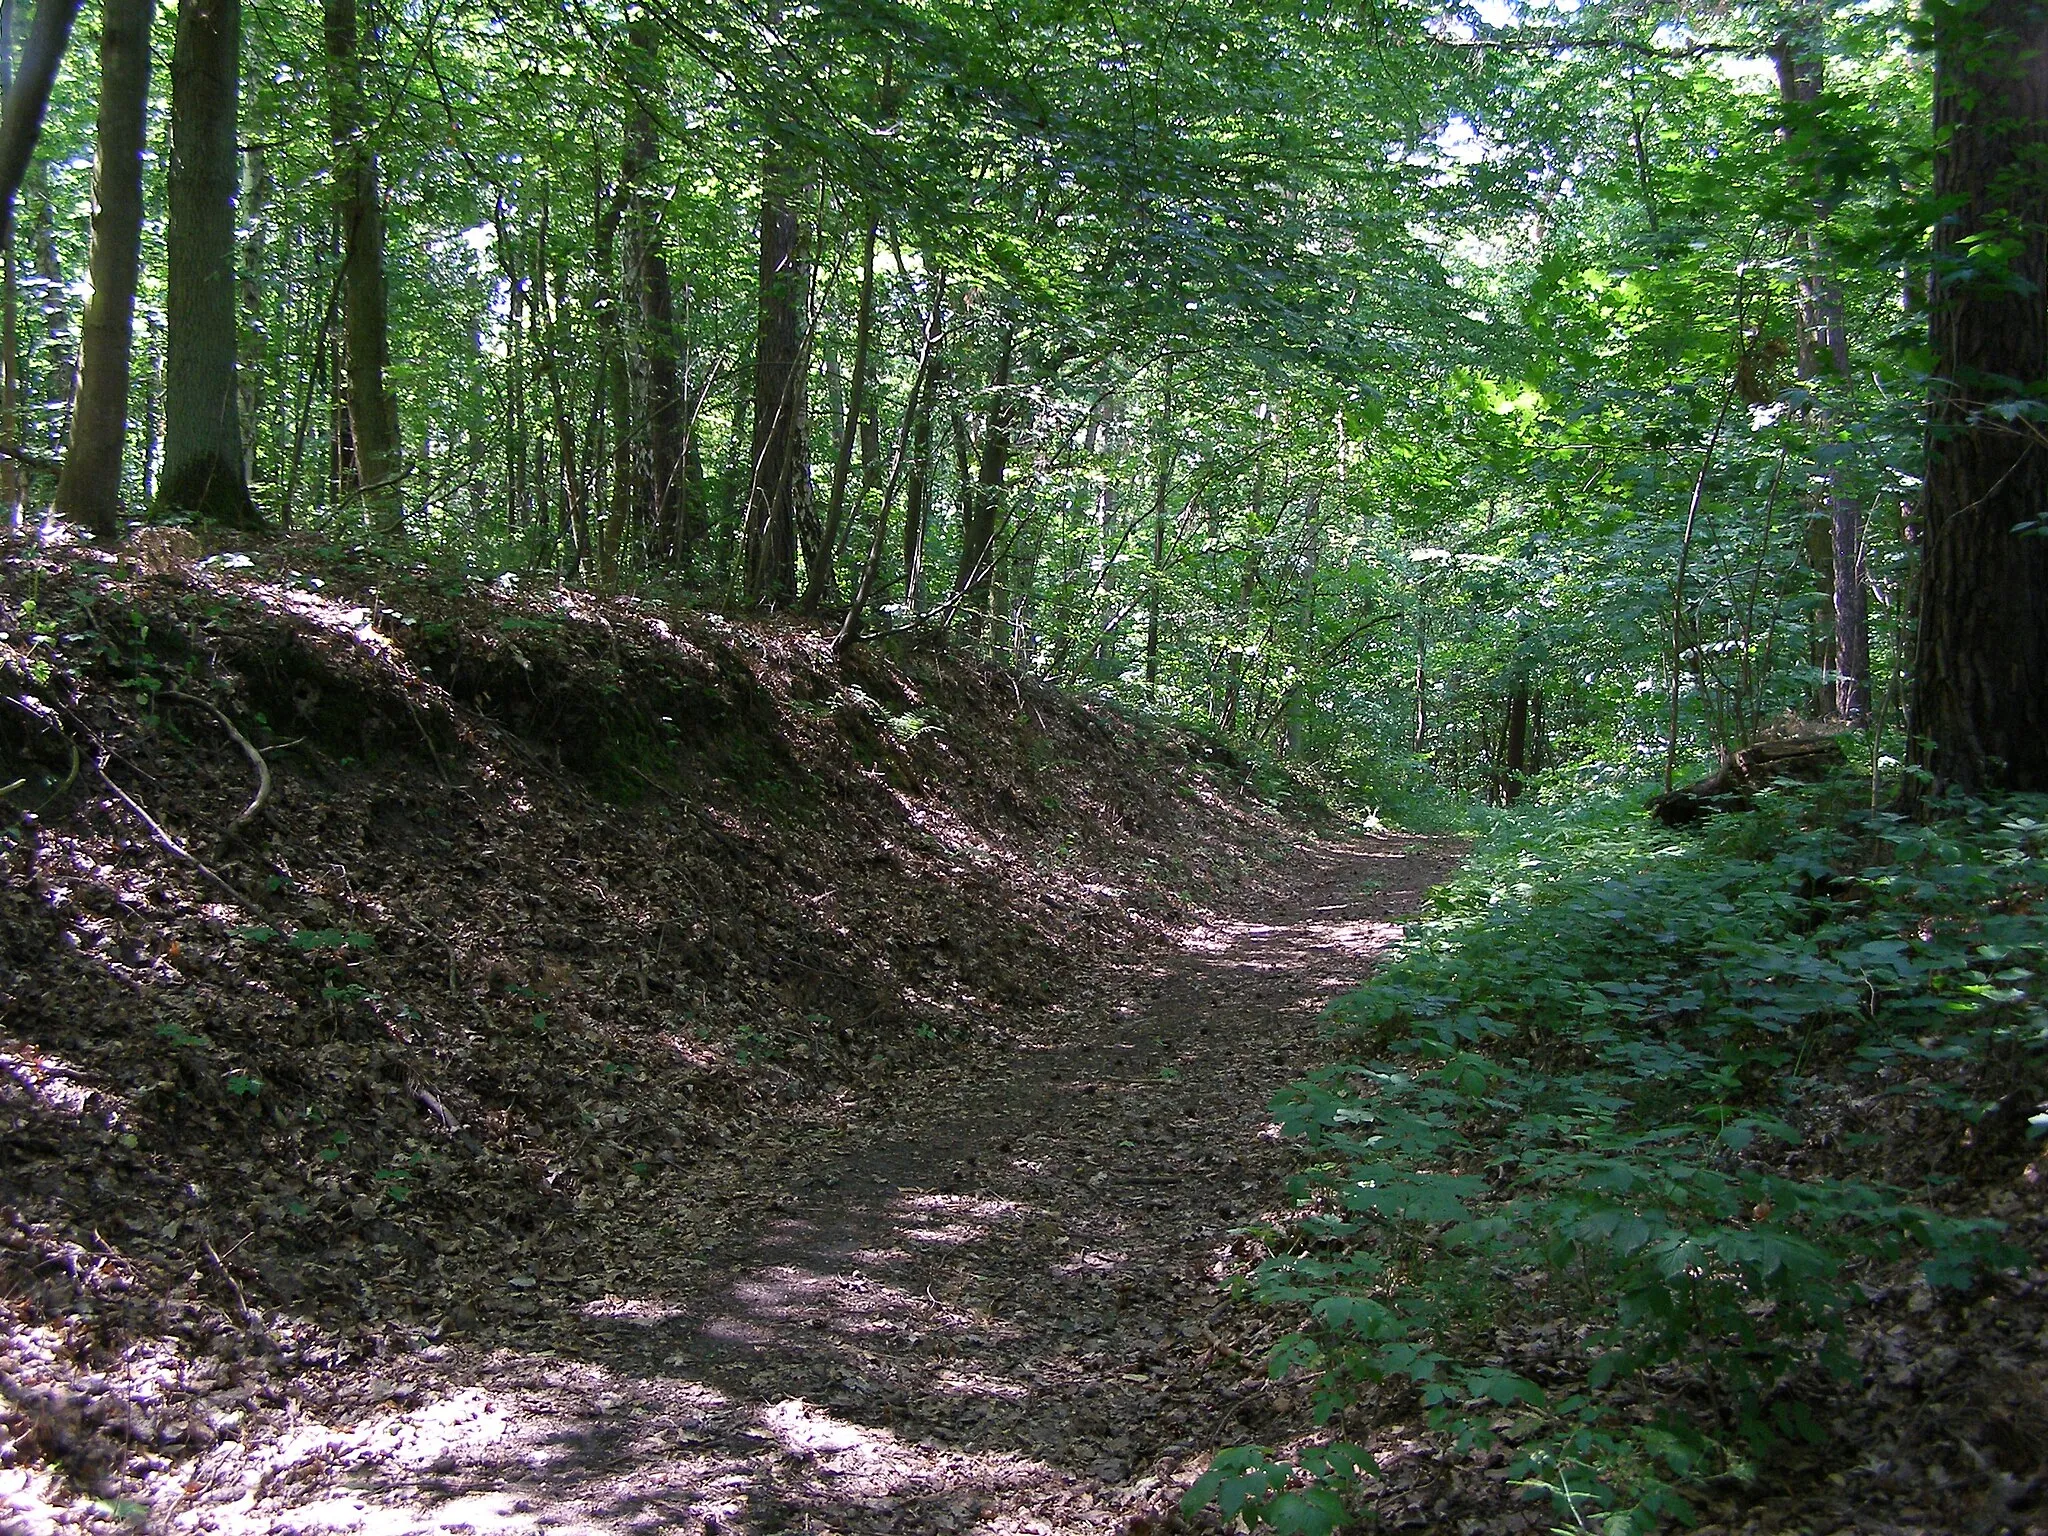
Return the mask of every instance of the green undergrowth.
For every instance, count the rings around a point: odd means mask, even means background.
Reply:
[[[1844,1334],[1873,1291],[1890,1282],[1965,1289],[2018,1260],[1995,1222],[1970,1216],[1970,1168],[2022,1161],[2042,1118],[2048,918],[2048,801],[1953,805],[1931,823],[1834,807],[1825,791],[1766,795],[1753,813],[1719,818],[1700,835],[1665,832],[1624,802],[1509,818],[1485,841],[1388,966],[1332,1010],[1359,1059],[1297,1081],[1275,1099],[1275,1115],[1306,1152],[1296,1219],[1246,1286],[1300,1321],[1269,1359],[1274,1378],[1301,1378],[1328,1433],[1367,1438],[1375,1422],[1423,1418],[1450,1454],[1505,1454],[1511,1482],[1554,1507],[1561,1529],[1630,1533],[1690,1520],[1702,1484],[1747,1479],[1776,1446],[1823,1437],[1814,1408],[1849,1367]],[[1244,1448],[1221,1457],[1189,1496],[1249,1525],[1321,1533],[1344,1522],[1370,1458],[1342,1440],[1301,1456]],[[1897,1132],[1902,1124],[1963,1154],[1931,1156]]]

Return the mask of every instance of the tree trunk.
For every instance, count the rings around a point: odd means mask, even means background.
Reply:
[[[566,575],[575,580],[590,564],[589,520],[584,483],[578,470],[575,432],[570,415],[564,382],[559,307],[559,278],[554,278],[555,293],[550,292],[551,271],[548,259],[548,211],[543,201],[537,252],[533,271],[535,316],[546,324],[545,363],[562,496],[562,515],[567,548]]]
[[[934,469],[933,429],[937,399],[945,383],[943,316],[935,307],[933,324],[937,332],[933,340],[928,383],[920,399],[913,401],[912,434],[906,496],[906,522],[904,538],[905,599],[914,614],[924,611],[926,550]],[[942,271],[934,280],[942,289],[945,279]]]
[[[969,633],[979,637],[986,616],[980,605],[990,592],[993,573],[992,548],[1004,498],[1014,413],[1010,391],[1016,334],[1014,324],[1004,327],[990,389],[991,398],[984,429],[981,455],[974,486],[962,481],[962,546],[953,592],[966,613]]]
[[[494,202],[493,221],[497,262],[506,279],[507,299],[505,394],[503,428],[507,490],[505,528],[508,537],[517,535],[527,523],[529,447],[529,431],[526,423],[524,331],[527,294],[522,273],[524,263],[510,229],[504,198],[500,194]]]
[[[1504,802],[1513,805],[1524,791],[1527,768],[1531,694],[1527,674],[1518,668],[1511,683],[1508,701],[1503,758],[1502,790]]]
[[[635,11],[628,25],[628,77],[633,93],[626,126],[622,168],[625,279],[632,330],[635,402],[643,418],[635,437],[642,446],[647,497],[648,553],[653,560],[689,562],[702,544],[704,529],[688,498],[683,390],[681,386],[672,278],[661,246],[659,206],[647,183],[658,161],[658,124],[653,110],[662,86],[659,23],[644,10]]]
[[[378,162],[368,142],[369,115],[364,101],[355,0],[323,0],[335,204],[343,245],[343,325],[351,435],[354,444],[357,479],[375,533],[387,538],[403,536],[405,511],[400,484],[404,457],[395,399],[386,385],[389,351],[383,212],[380,199]]]
[[[262,524],[245,482],[236,380],[237,287],[234,203],[240,158],[236,140],[241,0],[180,0],[171,73],[171,152],[168,180],[165,454],[157,501],[159,513],[184,513],[226,527],[259,528]]]
[[[143,210],[142,167],[150,71],[150,30],[156,0],[103,0],[97,139],[90,258],[91,296],[83,322],[81,372],[67,453],[56,496],[57,509],[67,518],[86,524],[102,539],[111,540],[119,535],[135,298],[139,266]]]
[[[18,426],[18,289],[13,218],[0,216],[0,440],[11,446],[22,442]],[[0,101],[13,100],[13,66],[17,25],[17,0],[0,0]],[[25,483],[21,465],[12,457],[0,458],[0,497],[6,504],[10,529],[21,528]]]
[[[1834,624],[1832,713],[1847,721],[1862,722],[1869,713],[1868,601],[1861,504],[1845,485],[1844,465],[1837,457],[1823,467],[1829,576]],[[1805,260],[1800,281],[1798,371],[1803,381],[1830,377],[1839,387],[1849,384],[1850,367],[1843,295],[1827,252],[1811,225],[1802,236]],[[1787,112],[1811,114],[1821,95],[1824,65],[1820,54],[1787,37],[1773,51]],[[1816,439],[1827,440],[1831,419],[1825,407],[1810,413]],[[1816,226],[1827,210],[1818,204],[1814,210]]]
[[[140,470],[140,504],[145,507],[152,505],[159,443],[159,424],[161,389],[160,355],[154,340],[154,328],[146,325],[144,352],[144,400],[143,437]]]
[[[845,416],[839,437],[824,529],[826,552],[821,579],[813,582],[805,596],[806,606],[814,610],[833,596],[835,556],[838,549],[856,443],[866,406],[874,303],[875,263],[878,229],[878,217],[870,210],[865,228],[852,373]]]
[[[797,527],[810,486],[806,369],[802,320],[806,289],[801,225],[793,206],[793,176],[787,157],[772,144],[763,159],[752,444],[743,529],[743,600],[752,607],[783,607],[796,599]]]
[[[1160,617],[1170,483],[1175,454],[1173,435],[1174,408],[1171,358],[1166,362],[1163,386],[1161,438],[1153,504],[1152,556],[1147,589],[1147,625],[1145,659],[1145,678],[1148,697],[1157,697]]]
[[[33,156],[42,129],[50,94],[82,0],[38,0],[20,63],[19,75],[9,81],[4,106],[0,111],[0,236],[10,232],[15,202]]]
[[[1419,756],[1424,750],[1427,740],[1428,715],[1427,710],[1428,672],[1427,630],[1421,590],[1418,586],[1415,618],[1416,632],[1416,661],[1413,680],[1414,704],[1414,726],[1411,750]]]
[[[1930,334],[1937,362],[1930,411],[1924,559],[1911,725],[1919,760],[1939,785],[1975,793],[2048,790],[2048,449],[2039,420],[2009,419],[1999,412],[2048,373],[2048,174],[2048,9],[2038,0],[1992,0],[1978,8],[1940,3],[1932,9],[1937,56],[1935,201],[1955,211],[1936,225]]]
[[[36,211],[34,249],[43,315],[42,376],[41,390],[45,431],[40,435],[54,447],[66,439],[70,409],[75,398],[78,379],[77,345],[69,307],[70,295],[65,269],[58,249],[56,211],[46,167],[37,167],[30,180],[35,196]]]
[[[263,146],[257,144],[246,151],[243,198],[237,214],[249,225],[239,274],[242,317],[238,378],[241,414],[247,426],[243,472],[251,485],[259,483],[259,427],[264,411],[263,387],[265,375],[263,287],[270,219],[270,205],[275,189]]]

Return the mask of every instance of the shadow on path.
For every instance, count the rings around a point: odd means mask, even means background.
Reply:
[[[821,1145],[759,1175],[762,1203],[751,1237],[697,1269],[608,1276],[609,1295],[559,1303],[518,1350],[437,1349],[395,1365],[383,1405],[346,1431],[313,1423],[265,1445],[224,1445],[200,1463],[179,1507],[157,1511],[167,1529],[316,1533],[769,1532],[1060,1532],[1102,1529],[1164,1501],[1217,1447],[1253,1438],[1276,1404],[1211,1332],[1232,1228],[1277,1205],[1290,1164],[1262,1110],[1272,1091],[1315,1057],[1320,1009],[1367,970],[1461,850],[1446,841],[1394,838],[1308,850],[1288,898],[1215,920],[1110,976],[1098,996],[1039,1045],[967,1047],[886,1136],[854,1152]]]

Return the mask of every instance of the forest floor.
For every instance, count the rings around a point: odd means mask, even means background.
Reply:
[[[1214,1448],[1307,1430],[1306,1404],[1264,1375],[1262,1346],[1285,1325],[1220,1288],[1260,1253],[1253,1229],[1285,1208],[1290,1159],[1263,1111],[1272,1089],[1322,1058],[1319,1007],[1363,972],[1461,850],[1451,842],[1346,833],[1300,784],[1254,777],[1228,746],[910,638],[836,657],[817,625],[749,621],[285,543],[194,562],[186,552],[9,547],[0,571],[0,1115],[0,1530],[364,1532],[450,1530],[1075,1530],[1162,1519]]]
[[[1317,1055],[1321,1004],[1356,980],[1458,854],[1447,841],[1389,837],[1355,843],[1310,841],[1285,867],[1287,896],[1259,899],[1108,962],[997,1045],[968,1045],[898,1085],[897,1112],[798,1137],[736,1171],[745,1209],[707,1266],[695,1258],[704,1191],[685,1186],[645,1201],[638,1219],[677,1242],[621,1258],[602,1298],[555,1295],[497,1341],[424,1348],[293,1382],[262,1423],[176,1474],[186,1498],[154,1505],[165,1528],[209,1532],[1066,1532],[1173,1525],[1174,1499],[1219,1447],[1306,1428],[1300,1406],[1265,1380],[1252,1315],[1218,1294],[1244,1247],[1230,1230],[1282,1205],[1290,1161],[1261,1108],[1270,1092]],[[1415,1499],[1413,1528],[1435,1528]]]

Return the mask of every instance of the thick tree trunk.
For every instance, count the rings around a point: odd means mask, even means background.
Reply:
[[[235,200],[240,157],[236,138],[241,0],[180,0],[171,73],[171,155],[168,178],[166,403],[164,465],[157,497],[158,512],[187,514],[221,525],[249,528],[262,526],[245,481],[236,381],[237,315]]]
[[[135,298],[139,266],[143,209],[141,168],[150,70],[150,31],[156,0],[104,0],[100,49],[100,87],[90,258],[92,292],[83,323],[81,376],[56,503],[63,516],[90,526],[97,536],[110,541],[119,535]]]
[[[367,140],[369,117],[364,101],[355,0],[323,0],[335,205],[343,246],[343,337],[346,356],[348,404],[358,483],[375,531],[385,537],[403,536],[405,515],[401,486],[404,456],[395,398],[388,389],[389,336],[384,251],[384,220],[380,197],[378,164]]]
[[[786,156],[771,145],[763,160],[752,443],[743,528],[743,599],[751,607],[784,607],[797,597],[796,561],[799,520],[807,515],[811,480],[803,319],[806,286],[801,226],[793,205],[793,176]]]
[[[82,0],[38,0],[22,55],[18,76],[9,81],[4,107],[0,109],[0,236],[10,231],[15,202],[33,156],[42,129],[49,97]]]
[[[1860,723],[1869,713],[1868,600],[1861,503],[1847,489],[1842,461],[1835,459],[1824,465],[1827,563],[1833,618],[1831,714]],[[1803,234],[1804,269],[1800,278],[1798,372],[1803,381],[1828,378],[1845,387],[1850,377],[1844,298],[1824,247],[1811,227]],[[1774,50],[1782,97],[1789,112],[1811,112],[1821,95],[1824,65],[1817,50],[1787,37]],[[1824,407],[1810,413],[1817,440],[1829,437],[1830,415]]]
[[[2048,154],[2048,7],[2039,0],[1991,0],[1979,7],[1938,3],[1933,9],[1937,53],[1935,201],[1955,211],[1936,226],[1931,331],[1937,381],[1930,404],[1925,543],[1911,726],[1920,761],[1938,784],[1973,792],[2048,790],[2048,445],[2038,421],[2008,419],[1999,409],[2048,376]]]

